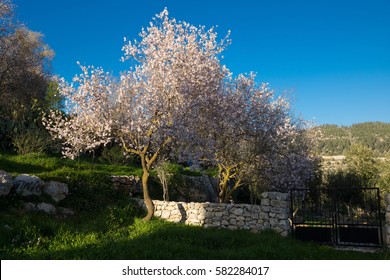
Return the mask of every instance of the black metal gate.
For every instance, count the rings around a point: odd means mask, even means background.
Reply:
[[[311,189],[295,189],[291,190],[291,210],[292,232],[295,237],[299,239],[312,241],[334,245],[357,246],[367,246],[380,247],[383,243],[380,203],[380,193],[378,188],[350,188],[324,189],[315,188]]]

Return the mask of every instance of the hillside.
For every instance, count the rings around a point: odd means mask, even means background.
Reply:
[[[320,126],[321,132],[322,135],[318,138],[317,152],[322,155],[341,155],[345,153],[352,143],[362,143],[372,148],[377,156],[381,156],[390,153],[390,123],[376,122],[367,122],[350,125],[352,126],[340,126],[329,124]]]

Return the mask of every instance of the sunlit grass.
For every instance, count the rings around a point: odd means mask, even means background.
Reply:
[[[25,212],[18,196],[0,198],[0,259],[390,259],[389,251],[371,254],[366,253],[338,251],[330,247],[301,242],[289,237],[285,239],[272,231],[256,234],[245,231],[232,231],[220,229],[209,229],[157,220],[146,222],[142,220],[144,213],[134,202],[117,194],[109,181],[109,175],[139,175],[141,171],[140,167],[111,165],[83,160],[74,161],[37,154],[23,156],[11,155],[0,155],[0,168],[14,175],[24,173],[34,174],[45,180],[58,180],[69,185],[70,195],[59,206],[72,208],[77,214],[70,217],[55,217],[42,213],[31,213]]]
[[[271,231],[256,234],[245,231],[234,231],[219,229],[207,229],[199,227],[172,223],[160,220],[145,222],[140,218],[142,214],[135,206],[130,203],[131,207],[123,205],[104,209],[98,213],[79,216],[62,220],[42,214],[17,214],[9,215],[4,212],[0,213],[0,231],[1,235],[0,250],[0,258],[5,259],[390,259],[389,252],[385,251],[378,253],[365,253],[336,250],[330,247],[301,242],[289,237],[284,238]]]

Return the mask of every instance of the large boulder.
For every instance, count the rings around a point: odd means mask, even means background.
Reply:
[[[31,176],[27,174],[23,174],[14,178],[14,182],[15,191],[19,194],[23,196],[28,196],[35,195],[40,196],[42,191],[42,187],[44,186],[44,182],[39,178],[35,175]]]
[[[53,181],[49,181],[42,187],[42,191],[50,196],[54,201],[58,202],[64,199],[65,199],[69,192],[68,185],[64,183]]]
[[[10,175],[6,172],[2,170],[0,170],[0,196],[4,196],[8,195],[13,185],[13,181],[11,175]]]

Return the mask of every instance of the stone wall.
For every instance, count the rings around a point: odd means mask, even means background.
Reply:
[[[390,249],[390,193],[388,193],[384,195],[385,203],[386,203],[386,207],[385,220],[386,218],[385,227],[385,232],[386,234],[385,239],[385,243],[387,243],[387,245]]]
[[[205,227],[225,228],[233,230],[238,229],[246,229],[255,232],[270,229],[274,230],[283,236],[287,236],[290,231],[289,211],[290,207],[289,195],[284,193],[272,192],[266,192],[262,194],[261,205],[212,203],[208,202],[198,203],[192,202],[188,203],[184,202],[170,202],[154,200],[155,210],[155,217],[174,222],[179,222],[192,225],[197,225]],[[139,200],[139,204],[144,206],[143,200]]]

